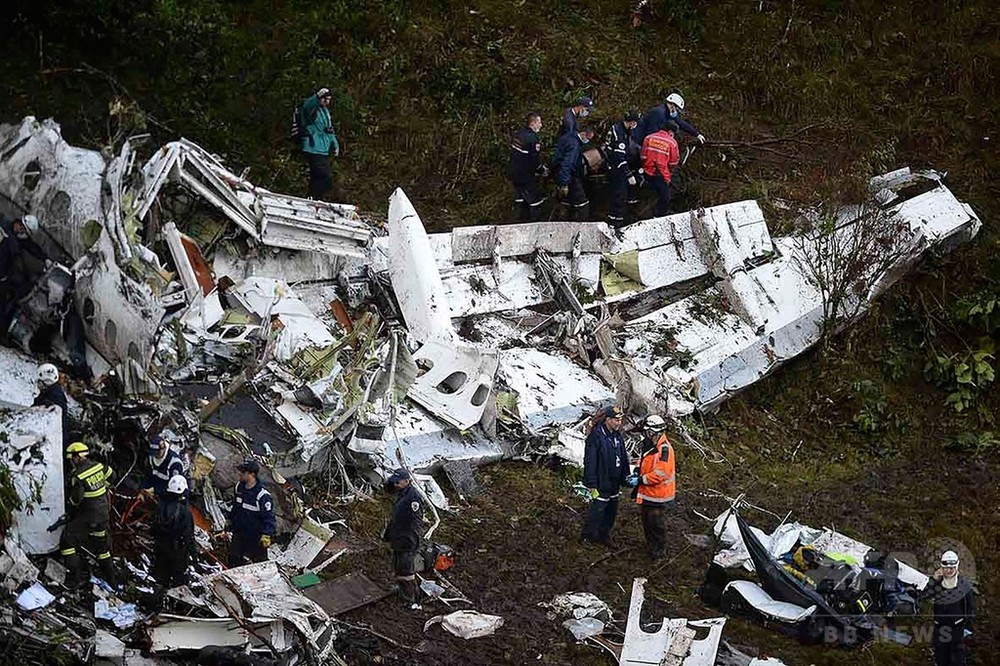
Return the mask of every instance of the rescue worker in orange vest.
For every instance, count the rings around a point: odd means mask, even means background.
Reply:
[[[641,157],[642,167],[640,172],[644,175],[646,184],[657,192],[657,201],[654,208],[654,216],[666,216],[671,196],[671,190],[672,170],[676,168],[679,162],[679,150],[675,135],[678,126],[672,121],[668,120],[659,130],[651,134],[644,139],[641,150]]]
[[[666,542],[664,516],[665,508],[674,504],[676,487],[675,476],[675,458],[672,446],[664,433],[665,425],[664,418],[654,414],[646,417],[644,429],[643,451],[638,465],[638,484],[636,488],[636,501],[639,505],[643,529],[650,557],[655,560],[663,558]]]

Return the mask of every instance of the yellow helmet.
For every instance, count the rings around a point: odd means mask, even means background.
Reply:
[[[85,454],[89,452],[87,445],[81,442],[74,442],[69,445],[66,450],[66,457],[71,458],[75,454]]]

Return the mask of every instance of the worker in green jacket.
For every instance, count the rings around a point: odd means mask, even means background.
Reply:
[[[309,170],[309,194],[312,199],[323,199],[331,190],[333,183],[330,158],[331,150],[334,158],[339,157],[340,146],[333,127],[329,107],[331,100],[331,91],[324,86],[302,103],[302,116],[303,128],[301,148],[306,158]]]

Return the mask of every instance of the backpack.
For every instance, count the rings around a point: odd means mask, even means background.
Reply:
[[[294,108],[292,116],[288,138],[289,141],[296,145],[300,145],[302,141],[307,135],[306,127],[314,121],[318,113],[318,107],[311,113],[307,115],[304,110],[303,105],[299,104]]]

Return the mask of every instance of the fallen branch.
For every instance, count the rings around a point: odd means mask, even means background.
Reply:
[[[588,566],[593,567],[605,561],[610,558],[631,550],[635,547],[633,546],[627,546],[616,551],[610,552],[604,555],[593,562]]]
[[[407,645],[396,641],[381,633],[365,625],[357,625],[338,619],[337,622],[348,628],[363,632],[368,633],[397,647],[419,653],[423,652],[422,648]]]

